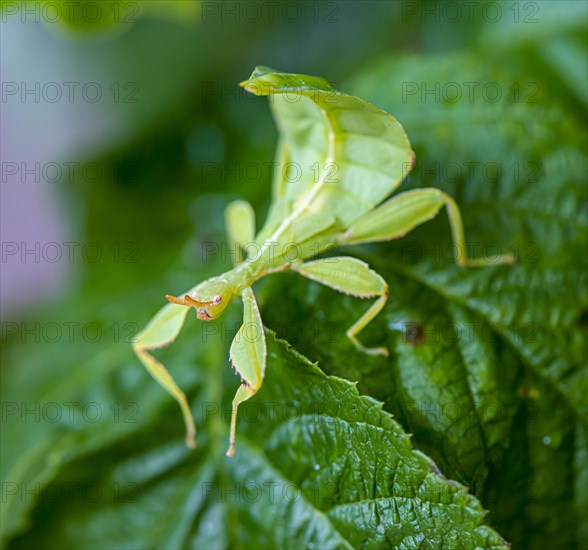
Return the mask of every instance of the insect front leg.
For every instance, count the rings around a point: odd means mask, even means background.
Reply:
[[[242,384],[238,389],[232,403],[232,410],[229,447],[226,456],[235,456],[235,438],[238,406],[253,396],[261,388],[265,373],[267,354],[267,350],[264,330],[259,311],[252,289],[248,287],[241,294],[244,306],[243,324],[237,333],[231,345],[230,354],[231,363],[242,378]]]
[[[308,278],[321,283],[340,292],[359,298],[378,298],[364,314],[347,330],[346,334],[356,348],[370,355],[389,355],[388,349],[384,347],[370,348],[363,346],[356,337],[376,316],[383,309],[388,297],[388,286],[384,279],[369,267],[366,263],[351,257],[335,257],[308,262],[292,268],[297,272]]]
[[[235,250],[235,264],[240,264],[243,260],[243,251],[246,250],[247,246],[253,242],[255,237],[255,214],[253,208],[247,201],[239,200],[230,203],[225,210],[225,222],[230,245]]]
[[[133,343],[133,348],[138,358],[152,376],[169,394],[175,398],[181,407],[186,427],[186,445],[191,448],[195,447],[195,426],[192,414],[184,392],[179,388],[163,364],[154,358],[149,352],[167,345],[174,341],[183,326],[189,307],[175,303],[170,303],[163,307],[155,316],[141,333],[137,336],[137,340]]]
[[[419,225],[433,218],[444,205],[447,209],[453,240],[458,250],[457,263],[462,266],[480,266],[506,264],[513,264],[515,260],[512,254],[507,254],[492,258],[469,259],[467,255],[462,219],[458,206],[450,196],[437,189],[431,188],[426,188],[403,193],[394,197],[362,217],[351,225],[340,239],[339,244],[346,245],[390,240],[400,238]]]

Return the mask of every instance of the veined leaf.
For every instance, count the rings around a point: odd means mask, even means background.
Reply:
[[[323,548],[411,548],[423,540],[433,547],[507,548],[500,536],[484,524],[485,511],[465,488],[444,478],[428,458],[412,449],[408,436],[376,400],[360,396],[352,382],[325,376],[318,368],[268,332],[268,372],[262,394],[243,405],[241,417],[248,423],[239,429],[240,448],[235,459],[218,458],[218,449],[225,444],[226,430],[219,430],[221,403],[214,398],[205,405],[216,407],[214,415],[209,415],[206,432],[212,436],[195,453],[187,454],[181,443],[148,445],[153,436],[134,433],[134,442],[115,443],[86,458],[82,458],[62,468],[53,481],[59,487],[74,479],[75,486],[88,489],[94,484],[102,488],[101,499],[41,498],[36,507],[50,528],[32,530],[28,536],[15,540],[11,547],[66,547],[79,544],[89,548],[189,547],[228,547],[236,545],[260,548],[297,548],[311,546]],[[152,434],[166,429],[168,417],[161,415],[140,432]],[[192,339],[179,337],[178,342],[190,347]],[[122,458],[115,462],[103,458],[115,454]],[[142,521],[146,517],[158,517],[159,521]]]
[[[476,56],[458,54],[430,59],[415,56],[385,61],[370,68],[352,84],[351,90],[399,116],[418,154],[415,167],[407,181],[407,189],[434,186],[455,196],[462,210],[471,256],[514,251],[518,256],[517,266],[465,270],[455,266],[447,219],[444,214],[397,241],[365,247],[359,255],[390,284],[389,306],[362,334],[369,345],[388,345],[392,357],[366,362],[345,340],[344,332],[358,309],[357,299],[342,297],[311,282],[304,288],[294,286],[291,273],[275,279],[263,302],[269,304],[281,296],[279,316],[267,308],[262,311],[266,324],[279,330],[281,317],[306,319],[290,332],[290,341],[308,356],[321,358],[329,373],[360,381],[360,391],[381,400],[415,436],[417,446],[435,459],[444,473],[471,486],[493,513],[493,520],[508,539],[523,547],[531,540],[553,548],[564,543],[578,546],[585,542],[585,500],[576,489],[586,474],[577,465],[578,449],[582,449],[588,411],[585,396],[588,392],[586,315],[588,300],[585,251],[588,246],[585,135],[573,118],[549,102],[539,87],[539,102],[523,102],[513,89],[514,75],[486,67]],[[447,83],[479,83],[480,94],[458,101],[442,100],[441,91]],[[490,81],[503,92],[497,101],[490,101],[480,91]],[[554,516],[554,502],[565,512]]]

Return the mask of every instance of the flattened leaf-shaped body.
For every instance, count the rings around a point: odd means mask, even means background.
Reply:
[[[363,100],[334,90],[325,80],[311,77],[281,73],[258,66],[249,80],[241,84],[249,91],[258,95],[270,95],[273,114],[281,135],[280,148],[274,182],[272,208],[265,226],[258,237],[258,242],[268,238],[286,216],[298,213],[331,214],[336,220],[337,230],[344,229],[389,196],[400,184],[412,166],[414,158],[408,139],[402,127],[394,117]]]

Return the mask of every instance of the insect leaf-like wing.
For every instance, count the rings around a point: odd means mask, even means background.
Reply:
[[[258,243],[268,239],[288,216],[301,217],[310,213],[331,215],[337,222],[332,226],[342,230],[384,200],[400,184],[412,165],[414,156],[404,130],[395,118],[371,104],[356,97],[336,91],[328,82],[320,78],[279,72],[259,66],[242,86],[254,94],[271,96],[270,104],[280,133],[280,146],[273,190],[273,203],[267,222],[257,238]]]

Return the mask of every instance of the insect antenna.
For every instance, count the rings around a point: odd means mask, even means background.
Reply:
[[[183,298],[178,298],[171,295],[166,295],[165,297],[169,302],[180,305],[188,306],[201,307],[213,305],[219,302],[221,300],[203,301],[199,301],[186,294]]]

